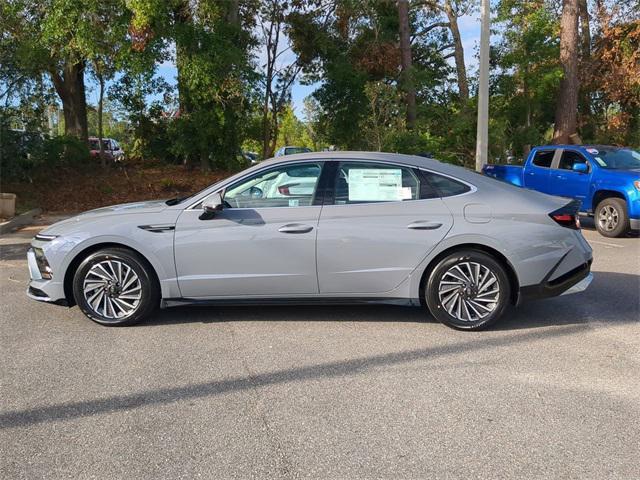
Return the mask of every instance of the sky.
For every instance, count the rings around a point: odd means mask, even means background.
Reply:
[[[467,67],[467,72],[469,76],[477,69],[478,61],[477,55],[480,36],[480,20],[479,11],[471,15],[462,16],[458,19],[459,27],[465,53],[465,63]],[[292,101],[295,113],[299,118],[304,119],[304,100],[307,96],[311,95],[318,85],[304,85],[297,81],[292,88]],[[175,65],[170,59],[158,66],[157,74],[166,80],[170,85],[175,85],[177,72]],[[88,101],[93,104],[96,104],[98,95],[96,88],[90,87],[88,94]],[[283,62],[291,62],[294,54],[290,50],[281,56]],[[263,64],[264,53],[259,49],[256,53],[258,62]],[[450,57],[449,62],[453,65],[454,60]]]

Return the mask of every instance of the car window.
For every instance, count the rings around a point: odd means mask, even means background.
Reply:
[[[562,154],[558,168],[566,170],[572,170],[574,163],[586,163],[585,158],[579,153],[575,151],[569,150],[564,150]]]
[[[420,180],[412,168],[386,164],[363,162],[341,162],[337,168],[335,183],[335,204],[353,204],[413,200],[420,198]]]
[[[313,202],[319,177],[322,169],[322,163],[304,163],[300,164],[286,165],[260,172],[248,178],[244,179],[227,189],[224,196],[225,206],[229,208],[253,208],[310,206]]]
[[[535,156],[533,160],[533,164],[540,167],[550,168],[555,154],[555,150],[537,150]]]
[[[432,172],[425,172],[426,175],[429,181],[437,191],[441,197],[448,197],[462,194],[470,191],[470,187],[463,183],[455,180],[451,178],[436,174]]]

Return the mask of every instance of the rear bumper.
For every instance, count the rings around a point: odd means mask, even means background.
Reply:
[[[586,290],[592,280],[593,276],[590,270],[592,259],[560,276],[551,281],[545,280],[540,284],[522,287],[520,288],[518,298],[518,304],[524,301],[546,298],[566,294],[577,293]]]

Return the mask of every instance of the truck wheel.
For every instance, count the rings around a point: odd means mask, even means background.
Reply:
[[[596,228],[600,234],[606,237],[618,237],[626,235],[630,228],[630,223],[626,203],[623,199],[612,197],[602,200],[598,205],[595,214],[595,224]]]

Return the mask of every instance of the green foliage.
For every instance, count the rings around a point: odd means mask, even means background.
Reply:
[[[0,130],[0,175],[3,181],[19,180],[31,180],[34,176],[53,175],[59,174],[60,169],[72,168],[77,169],[92,167],[87,145],[75,137],[60,136],[48,138],[38,133],[8,129],[6,125],[1,125]]]

